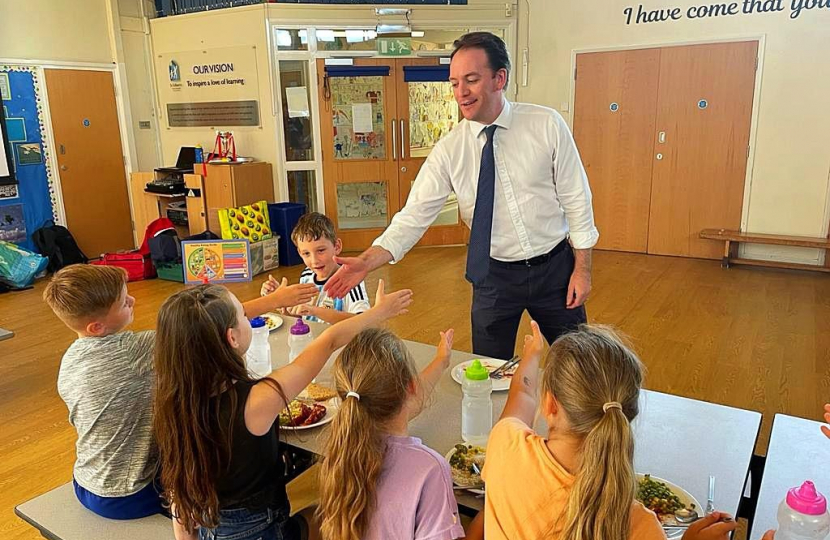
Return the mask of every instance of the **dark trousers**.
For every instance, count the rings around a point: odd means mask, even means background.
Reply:
[[[473,288],[472,323],[473,354],[508,360],[513,356],[520,319],[525,309],[538,324],[547,341],[551,343],[560,336],[587,321],[584,305],[574,309],[566,309],[566,300],[569,281],[574,268],[574,254],[566,239],[564,248],[555,249],[548,260],[532,265],[501,262],[491,259],[488,274],[483,284]]]

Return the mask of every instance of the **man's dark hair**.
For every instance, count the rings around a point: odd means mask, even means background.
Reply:
[[[489,32],[471,32],[462,36],[453,43],[454,49],[450,57],[452,59],[458,51],[466,49],[472,49],[476,48],[484,51],[488,59],[489,67],[495,72],[505,68],[506,72],[506,84],[509,79],[511,64],[509,56],[505,42],[497,36]]]

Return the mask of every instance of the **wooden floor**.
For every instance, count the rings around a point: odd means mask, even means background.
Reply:
[[[830,280],[825,274],[737,267],[724,271],[717,262],[608,252],[595,253],[594,290],[587,306],[590,321],[618,326],[629,335],[648,367],[647,388],[758,411],[765,415],[757,450],[765,454],[772,416],[778,412],[820,420],[821,405],[830,399]],[[13,506],[71,480],[75,435],[67,420],[67,410],[55,391],[60,358],[75,336],[60,323],[40,299],[44,283],[39,281],[34,290],[0,295],[0,327],[15,331],[16,337],[0,342],[0,539],[39,539],[37,532],[13,515]],[[366,282],[372,292],[381,276],[387,281],[387,289],[413,288],[416,302],[410,313],[391,324],[402,338],[435,343],[440,329],[456,328],[456,349],[470,350],[470,286],[463,280],[464,248],[427,248],[413,251],[403,262],[374,273]],[[167,296],[183,287],[179,284],[157,280],[129,284],[137,302],[134,329],[154,328],[157,309]],[[258,295],[259,281],[230,287],[243,300]],[[301,267],[292,267],[273,273],[297,281]],[[525,319],[522,332],[530,329]]]

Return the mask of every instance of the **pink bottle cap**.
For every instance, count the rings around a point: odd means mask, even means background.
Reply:
[[[807,515],[823,515],[827,510],[827,502],[825,497],[816,490],[814,483],[808,480],[803,483],[800,487],[790,489],[787,494],[786,499],[787,505],[798,512]]]

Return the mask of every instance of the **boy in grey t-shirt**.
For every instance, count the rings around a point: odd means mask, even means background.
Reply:
[[[79,337],[64,353],[58,377],[58,391],[69,410],[69,420],[77,432],[74,484],[76,495],[83,505],[101,516],[116,519],[133,519],[167,511],[162,507],[161,488],[155,481],[158,467],[157,452],[152,433],[154,372],[153,357],[155,333],[151,331],[137,333],[122,330],[133,321],[134,298],[127,293],[127,272],[117,267],[78,264],[67,267],[56,273],[44,291],[43,298],[62,321]],[[273,294],[242,303],[248,318],[270,311],[307,303],[318,291],[312,283],[279,287]]]
[[[136,333],[122,330],[133,321],[134,298],[127,293],[127,274],[122,268],[90,265],[72,265],[57,272],[44,291],[44,299],[63,322],[78,334],[78,338],[67,350],[62,359],[58,379],[58,391],[69,410],[69,421],[77,430],[76,459],[74,470],[75,492],[82,504],[97,514],[114,519],[133,519],[164,512],[159,486],[154,483],[157,471],[157,453],[152,434],[152,412],[154,331]]]

